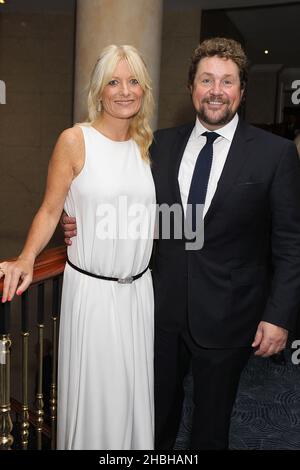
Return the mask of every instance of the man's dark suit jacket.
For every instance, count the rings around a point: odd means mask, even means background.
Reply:
[[[153,273],[156,309],[156,325],[169,331],[179,329],[186,317],[194,340],[201,346],[211,348],[243,347],[251,345],[260,319],[291,330],[294,326],[300,303],[300,166],[295,146],[292,142],[251,126],[240,120],[215,194],[204,220],[204,247],[199,251],[185,251],[185,239],[157,240],[153,261]],[[152,168],[158,204],[181,204],[178,173],[181,160],[194,124],[157,131],[151,148]]]

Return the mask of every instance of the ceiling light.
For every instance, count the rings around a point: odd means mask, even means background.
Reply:
[[[267,50],[264,50],[264,53],[267,54],[269,53],[269,50],[265,49]]]
[[[5,0],[0,0],[0,4],[4,4],[5,2]]]

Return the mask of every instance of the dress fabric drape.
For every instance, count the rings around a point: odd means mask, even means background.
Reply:
[[[150,269],[140,278],[129,284],[97,279],[78,272],[67,264],[64,274],[60,326],[58,386],[58,449],[153,449],[154,420],[153,399],[153,290]],[[76,218],[77,234],[68,250],[68,257],[73,264],[89,272],[105,276],[123,278],[140,273],[147,267],[151,256],[155,214],[155,192],[150,167],[141,157],[137,144],[132,140],[118,143],[107,138],[91,126],[81,125],[85,143],[85,162],[82,171],[72,182],[65,204],[65,211]]]

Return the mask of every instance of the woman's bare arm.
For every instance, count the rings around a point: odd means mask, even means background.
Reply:
[[[42,204],[34,218],[29,231],[23,250],[16,261],[1,263],[1,267],[5,273],[4,285],[2,301],[12,300],[21,278],[22,282],[18,289],[18,294],[22,293],[29,285],[32,279],[33,268],[36,257],[48,243],[53,234],[59,220],[64,204],[65,199],[73,179],[80,171],[83,165],[84,159],[84,146],[82,132],[79,127],[75,127],[66,130],[61,134],[57,142],[49,164],[47,181],[45,193]]]

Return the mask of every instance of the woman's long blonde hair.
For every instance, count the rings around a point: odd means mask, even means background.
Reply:
[[[139,147],[143,159],[149,162],[149,148],[153,139],[153,133],[149,123],[153,110],[154,104],[151,85],[151,80],[144,61],[142,57],[135,47],[128,45],[110,45],[103,50],[93,70],[91,77],[88,95],[88,119],[91,124],[101,113],[101,103],[100,98],[104,88],[112,78],[115,68],[120,60],[126,60],[132,72],[142,88],[144,93],[140,110],[132,119],[129,130],[131,138],[135,140]]]

